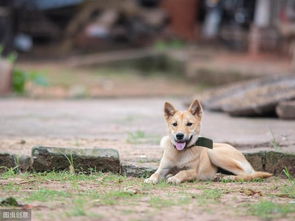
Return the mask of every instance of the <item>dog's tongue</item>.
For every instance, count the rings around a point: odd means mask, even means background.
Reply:
[[[177,150],[183,150],[185,147],[186,143],[185,142],[183,143],[176,143],[176,145],[175,145]]]

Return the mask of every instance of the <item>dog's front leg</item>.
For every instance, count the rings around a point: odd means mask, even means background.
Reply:
[[[157,183],[168,174],[171,168],[161,168],[159,167],[156,172],[149,177],[150,178],[145,179],[144,183],[145,181],[145,183],[149,183],[156,184]]]
[[[173,167],[171,162],[163,157],[161,161],[158,169],[156,169],[158,170],[143,182],[147,183],[151,183],[155,184],[157,183],[169,173],[172,168]]]
[[[170,183],[175,184],[179,184],[185,181],[191,181],[196,179],[197,177],[197,173],[196,169],[189,169],[187,170],[183,170],[179,172],[175,175],[167,179],[167,182]]]

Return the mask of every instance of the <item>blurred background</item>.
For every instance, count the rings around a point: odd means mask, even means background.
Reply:
[[[163,95],[190,95],[208,87],[221,85],[262,76],[285,73],[293,70],[295,18],[295,2],[291,0],[144,0],[125,0],[119,1],[107,0],[0,0],[0,33],[1,57],[0,94],[15,92],[33,97],[81,97]]]
[[[153,147],[144,149],[145,155],[149,151],[158,156],[158,143],[166,128],[162,115],[164,100],[172,101],[179,108],[185,108],[196,97],[201,100],[205,111],[203,134],[217,141],[226,141],[246,148],[250,146],[274,148],[278,144],[287,148],[294,148],[294,124],[291,120],[295,118],[295,60],[295,0],[92,0],[0,0],[0,111],[1,117],[0,131],[1,141],[0,146],[11,151],[29,151],[31,146],[40,143],[62,145],[86,146],[101,145],[121,148],[124,159],[133,160],[145,156],[142,149],[131,149],[135,147]]]

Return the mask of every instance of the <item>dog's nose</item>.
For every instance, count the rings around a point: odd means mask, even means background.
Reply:
[[[182,140],[184,138],[184,134],[182,133],[177,133],[176,136],[177,141],[178,140]]]

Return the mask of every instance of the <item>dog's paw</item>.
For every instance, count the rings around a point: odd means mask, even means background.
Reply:
[[[145,178],[144,183],[154,184],[156,184],[160,181],[158,179],[151,177],[146,179]]]
[[[168,183],[173,184],[180,184],[181,182],[182,181],[178,178],[174,176],[170,177],[167,179],[167,181]]]

